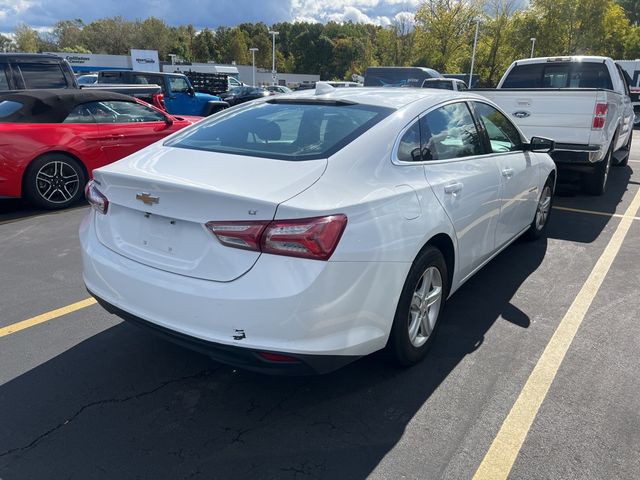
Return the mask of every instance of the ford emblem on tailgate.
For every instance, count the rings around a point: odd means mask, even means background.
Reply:
[[[525,118],[530,116],[530,113],[526,111],[516,111],[518,112],[514,112],[513,115],[514,116],[518,118]]]
[[[151,194],[143,192],[143,193],[136,194],[136,199],[141,201],[146,205],[158,204],[159,202],[159,197],[153,196]]]

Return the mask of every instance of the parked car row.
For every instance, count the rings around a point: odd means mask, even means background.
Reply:
[[[602,194],[611,162],[625,163],[631,142],[633,120],[626,80],[613,61],[597,57],[526,59],[511,66],[495,90],[467,91],[464,82],[422,69],[371,70],[368,80],[380,82],[380,88],[355,89],[318,81],[314,90],[285,93],[243,86],[212,99],[198,96],[181,75],[124,71],[99,73],[97,87],[15,92],[0,95],[0,195],[24,196],[46,209],[70,205],[84,194],[92,208],[80,229],[85,281],[89,291],[109,311],[231,364],[260,371],[292,373],[326,372],[383,348],[401,365],[412,365],[424,358],[438,329],[438,321],[447,298],[490,260],[521,235],[534,240],[545,234],[560,166],[582,169],[585,188],[591,193]],[[113,85],[159,86],[166,110],[181,92],[197,106],[220,101],[231,107],[207,118],[176,116],[138,99],[101,89],[101,77],[114,79]]]

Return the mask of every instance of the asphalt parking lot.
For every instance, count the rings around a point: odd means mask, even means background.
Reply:
[[[640,246],[640,142],[636,140],[628,167],[613,168],[605,197],[585,197],[567,185],[560,186],[546,239],[532,244],[520,240],[503,252],[449,300],[439,335],[427,360],[410,370],[393,369],[379,354],[367,357],[329,375],[310,377],[272,377],[236,370],[155,337],[106,313],[97,305],[63,309],[89,297],[83,287],[77,228],[87,206],[56,213],[37,212],[17,200],[0,201],[0,479],[116,478],[323,478],[438,479],[499,478],[505,468],[516,479],[580,478],[637,478],[640,467],[640,268],[638,253]],[[6,328],[29,319],[19,332]],[[39,315],[59,309],[44,322]],[[503,460],[512,452],[513,462]]]

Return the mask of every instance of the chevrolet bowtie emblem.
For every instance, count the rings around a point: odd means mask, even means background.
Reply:
[[[151,194],[143,192],[143,193],[136,194],[136,199],[141,201],[146,205],[158,204],[159,202],[159,197],[153,196]]]

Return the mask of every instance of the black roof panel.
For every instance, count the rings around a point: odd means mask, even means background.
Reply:
[[[3,123],[61,123],[77,105],[99,101],[121,101],[136,102],[133,98],[129,96],[112,92],[99,90],[94,91],[75,89],[45,89],[41,90],[26,90],[4,94],[0,94],[0,101],[14,101],[24,105],[21,109],[7,117],[0,120]]]

